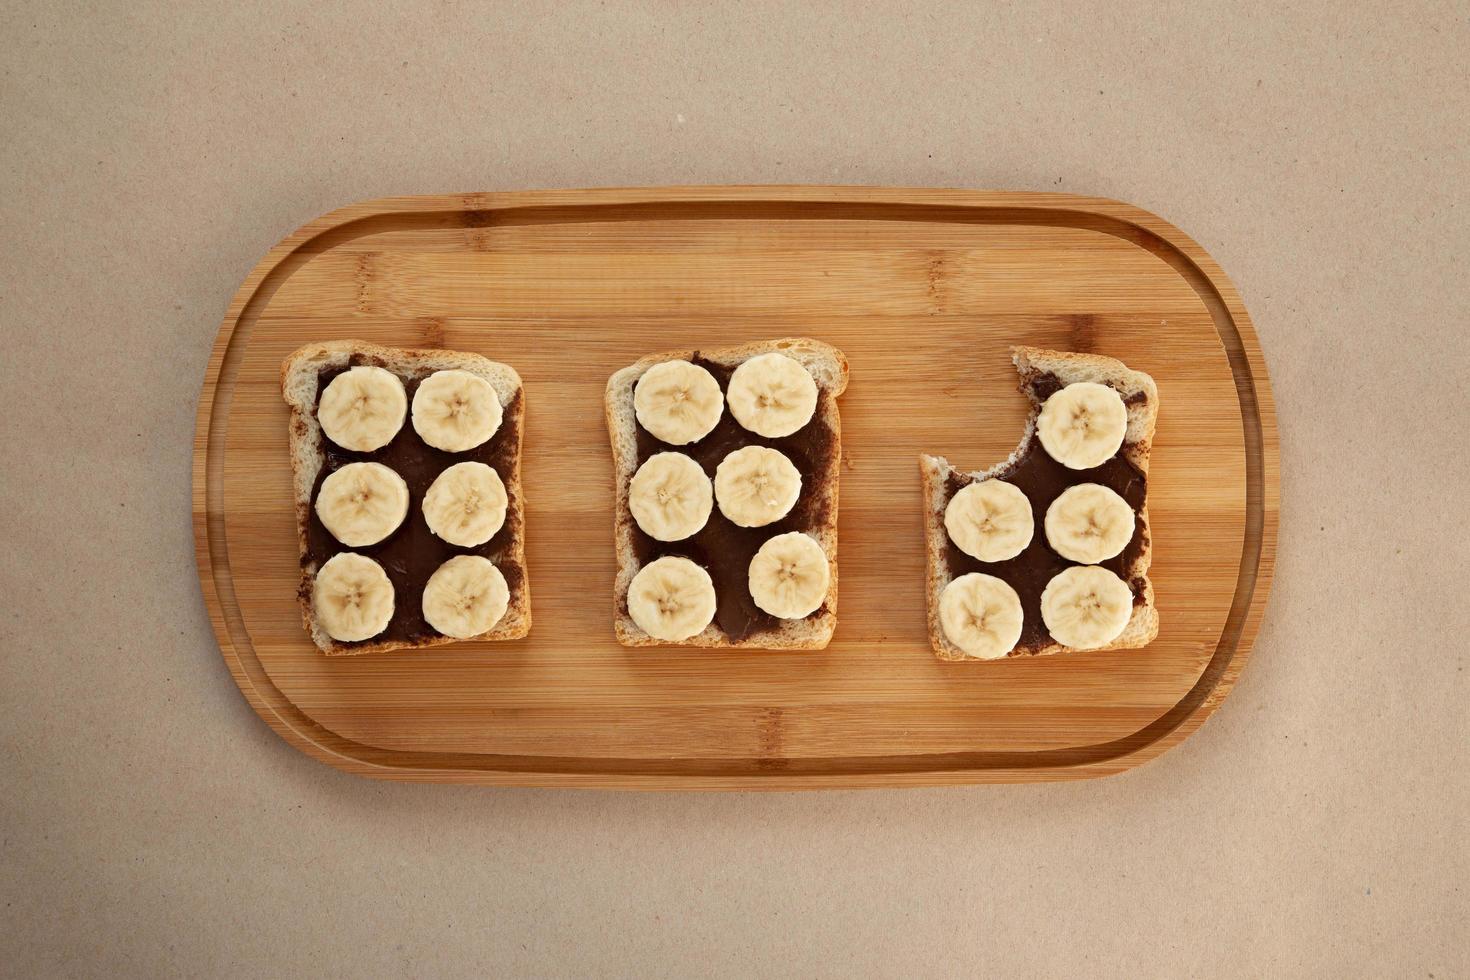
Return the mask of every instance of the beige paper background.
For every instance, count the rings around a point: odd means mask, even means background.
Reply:
[[[1467,976],[1467,912],[1467,564],[1470,199],[1470,24],[1464,4],[1299,6],[1183,3],[1138,13],[975,4],[559,5],[112,2],[0,4],[0,542],[0,971],[14,975],[1073,976]],[[1237,283],[1258,328],[1280,408],[1283,502],[1277,583],[1253,660],[1233,695],[1198,736],[1122,778],[1082,784],[794,795],[690,795],[496,790],[372,783],[333,771],[293,751],[250,712],[220,661],[195,581],[189,514],[190,448],[198,383],[221,315],[240,280],[272,243],[322,210],[376,195],[493,189],[725,182],[806,182],[1052,189],[1121,198],[1164,215],[1208,248]]]

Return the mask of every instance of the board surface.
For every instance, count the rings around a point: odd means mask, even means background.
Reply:
[[[717,187],[497,193],[387,199],[347,207],[312,222],[271,250],[240,288],[222,326],[201,392],[194,462],[194,522],[200,578],[224,658],[251,705],[283,737],[309,755],[348,771],[382,778],[508,784],[710,789],[914,785],[1079,778],[1119,772],[1154,757],[1195,730],[1227,694],[1247,659],[1270,588],[1279,500],[1276,424],[1264,362],[1241,300],[1209,255],[1163,220],[1119,202],[1051,194],[835,187]],[[474,351],[517,368],[527,397],[523,479],[535,627],[526,640],[351,657],[325,658],[305,635],[294,595],[299,573],[280,361],[302,343],[340,338]],[[612,634],[612,468],[601,404],[607,376],[649,352],[799,335],[825,340],[847,353],[852,377],[844,398],[837,636],[825,652],[768,652],[619,647]],[[1146,649],[969,663],[938,662],[926,640],[919,452],[941,454],[963,470],[988,468],[1016,448],[1027,409],[1007,349],[1017,343],[1109,354],[1157,379],[1161,408],[1150,473],[1153,571],[1162,630]]]

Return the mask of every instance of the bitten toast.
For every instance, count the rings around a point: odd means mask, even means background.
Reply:
[[[1131,592],[1131,612],[1113,639],[1084,649],[1111,650],[1144,647],[1158,635],[1159,616],[1149,575],[1152,547],[1146,493],[1151,448],[1159,406],[1159,394],[1153,379],[1113,358],[1016,346],[1012,351],[1022,390],[1033,406],[1020,445],[1008,459],[982,472],[962,473],[941,456],[920,456],[927,558],[928,627],[932,648],[941,660],[1053,654],[1075,650],[1053,637],[1041,613],[1042,596],[1056,576],[1072,567],[1102,567],[1114,573]],[[1120,444],[1110,458],[1090,468],[1071,469],[1056,462],[1038,436],[1038,420],[1048,399],[1067,386],[1087,383],[1105,386],[1119,395],[1126,417]],[[958,546],[945,522],[951,500],[967,487],[994,480],[1022,489],[1035,519],[1028,544],[1015,556],[982,561]],[[1023,615],[1019,637],[1007,652],[967,653],[948,636],[941,615],[941,599],[954,579],[972,573],[1000,578],[1017,593]],[[1061,556],[1049,542],[1046,524],[1048,509],[1062,494],[1081,484],[1098,484],[1124,500],[1133,509],[1133,524],[1121,551],[1104,559],[1084,562]]]

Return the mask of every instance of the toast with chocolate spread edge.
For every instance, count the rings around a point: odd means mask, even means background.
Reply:
[[[495,390],[505,414],[502,426],[512,424],[523,445],[525,400],[519,375],[510,367],[477,354],[447,350],[392,348],[358,340],[343,340],[305,345],[284,359],[281,370],[282,395],[292,412],[288,428],[300,554],[306,556],[313,487],[324,461],[323,436],[316,414],[320,370],[346,366],[355,354],[406,379],[421,378],[440,370],[460,369],[484,378]],[[490,631],[471,640],[505,640],[526,637],[531,627],[529,583],[524,554],[524,502],[520,475],[521,445],[513,447],[511,471],[499,474],[508,494],[507,523],[513,523],[513,534],[498,563],[513,562],[521,571],[519,586],[511,594],[506,612]],[[297,596],[305,627],[315,644],[327,655],[352,655],[431,647],[461,641],[441,635],[413,641],[393,640],[342,643],[331,638],[321,626],[315,614],[312,600],[317,564],[303,564]],[[421,596],[395,596],[395,603],[421,600]],[[403,426],[412,427],[411,413],[404,418]],[[422,501],[414,498],[409,508],[420,508]]]
[[[772,650],[793,649],[825,649],[835,631],[838,587],[837,548],[838,490],[841,461],[840,416],[836,401],[848,384],[849,365],[842,351],[810,338],[785,338],[724,348],[675,350],[651,354],[612,374],[606,387],[605,410],[614,463],[614,536],[617,564],[614,586],[614,630],[622,646],[682,646]],[[656,639],[637,626],[627,611],[627,594],[631,581],[641,567],[632,541],[635,524],[628,504],[629,484],[638,467],[637,427],[633,391],[641,375],[656,363],[699,356],[732,369],[749,358],[769,352],[779,352],[796,360],[812,374],[819,388],[817,415],[829,428],[833,442],[825,471],[815,474],[823,523],[809,532],[826,553],[830,571],[829,591],[819,611],[804,619],[781,620],[777,626],[735,642],[715,622],[696,635],[678,643]],[[804,496],[813,490],[803,486]]]
[[[920,455],[919,460],[924,499],[924,515],[927,561],[927,619],[930,642],[936,656],[944,660],[971,660],[946,637],[938,615],[938,599],[951,579],[946,558],[947,534],[944,523],[947,479],[953,474],[976,481],[1000,475],[1014,464],[1031,442],[1041,405],[1030,384],[1034,378],[1052,373],[1063,385],[1080,382],[1097,382],[1113,388],[1124,398],[1129,420],[1120,453],[1146,477],[1160,400],[1156,384],[1148,374],[1130,369],[1118,360],[1104,356],[1019,346],[1012,348],[1012,358],[1020,376],[1021,390],[1031,402],[1031,411],[1017,449],[1007,459],[983,472],[966,473],[958,470],[942,457]],[[1144,529],[1144,546],[1123,580],[1143,579],[1142,602],[1135,604],[1131,618],[1117,638],[1107,645],[1087,651],[1141,648],[1156,639],[1160,622],[1150,578],[1152,539],[1146,496],[1137,516]],[[1005,657],[1048,655],[1076,651],[1054,641],[1036,649],[1014,650]],[[1046,452],[1038,443],[1033,451]]]

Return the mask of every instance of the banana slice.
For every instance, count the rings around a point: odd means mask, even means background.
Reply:
[[[502,423],[503,411],[498,395],[487,380],[464,370],[453,369],[434,372],[420,384],[413,398],[412,419],[415,430],[427,445],[449,452],[462,452],[479,446],[492,437]]]
[[[348,450],[366,452],[378,449],[388,444],[402,427],[407,408],[407,399],[402,382],[396,375],[382,368],[370,366],[355,366],[336,376],[322,392],[318,405],[317,416],[323,431],[332,442]]]
[[[724,399],[717,381],[708,371],[686,360],[672,360],[653,365],[638,379],[634,394],[635,413],[639,423],[656,438],[671,445],[683,445],[697,441],[714,429],[723,411]]]
[[[1020,598],[1014,589],[1002,579],[981,573],[967,573],[953,580],[944,588],[939,601],[939,618],[947,639],[968,656],[983,659],[1002,658],[1014,648],[1021,635],[1024,616]]]
[[[1044,448],[1051,457],[1070,469],[1088,469],[1098,466],[1114,455],[1122,444],[1128,425],[1127,410],[1120,395],[1112,388],[1093,382],[1079,382],[1068,385],[1051,395],[1043,406],[1037,421],[1037,434]]]
[[[629,492],[629,508],[639,528],[658,541],[678,541],[693,535],[705,526],[713,507],[713,492],[709,478],[695,460],[681,453],[666,452],[653,455],[642,464],[632,479]]]
[[[1096,566],[1072,566],[1059,573],[1050,580],[1041,597],[1042,618],[1053,639],[1066,646],[1081,650],[1105,646],[1122,632],[1131,618],[1133,596],[1130,587],[1112,571]]]
[[[826,554],[815,540],[800,532],[789,532],[772,537],[764,543],[750,562],[748,573],[748,588],[757,606],[770,615],[785,619],[803,618],[821,607],[826,597],[830,579],[830,570]]]
[[[1034,520],[1031,505],[1024,492],[1014,485],[1000,480],[990,479],[965,486],[954,495],[947,506],[944,521],[949,536],[964,553],[985,562],[1005,561],[1019,555],[1031,542],[1034,531]]]
[[[368,546],[383,540],[399,527],[407,513],[409,505],[409,490],[404,480],[392,469],[380,463],[360,462],[348,464],[331,473],[323,480],[315,502],[315,510],[323,525],[338,541],[350,547]]]
[[[344,552],[333,556],[318,569],[313,590],[313,605],[319,625],[334,639],[343,642],[354,642],[368,639],[382,632],[389,624],[395,608],[394,588],[383,569],[376,561],[359,554]]]
[[[1053,549],[1064,558],[1090,565],[1117,556],[1127,545],[1134,534],[1135,520],[1132,509],[1124,499],[1110,488],[1095,483],[1083,483],[1069,488],[1054,500],[1047,510],[1044,523],[1046,538]]]
[[[802,484],[801,475],[793,463],[780,451],[760,446],[748,446],[728,454],[715,470],[714,491],[720,510],[732,523],[742,527],[762,527],[781,519],[788,514],[799,498]]]
[[[817,405],[818,393],[815,381],[809,372],[798,362],[783,354],[772,352],[750,358],[737,367],[730,378],[727,397],[732,415],[742,427],[759,435],[775,438],[791,435],[806,425],[812,418]]]
[[[481,556],[461,555],[444,562],[430,577],[425,585],[422,600],[422,612],[427,623],[438,632],[457,639],[466,639],[479,636],[491,630],[506,612],[509,600],[508,586],[502,573],[491,561]]]
[[[475,547],[488,541],[503,527],[509,499],[502,481],[494,469],[480,462],[462,462],[446,468],[433,482],[423,497],[421,508],[429,529],[443,540],[460,547]]]
[[[712,622],[716,607],[716,596],[712,580],[706,570],[687,558],[667,556],[655,560],[642,568],[633,578],[628,591],[628,607],[630,616],[641,629],[657,639],[678,642],[699,634]]]

